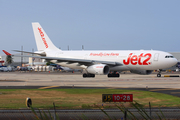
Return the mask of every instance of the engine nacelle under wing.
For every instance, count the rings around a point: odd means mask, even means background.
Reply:
[[[152,73],[154,71],[152,70],[130,70],[131,73],[139,74],[144,75],[148,75]]]
[[[109,73],[109,67],[107,65],[103,64],[98,64],[90,66],[86,69],[88,73],[101,75],[105,75]]]

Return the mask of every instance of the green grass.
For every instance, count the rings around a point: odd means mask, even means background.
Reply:
[[[61,91],[65,92],[69,94],[103,94],[101,93],[105,94],[109,94],[114,93],[112,94],[119,93],[134,91],[135,90],[128,90],[114,89],[79,89],[73,88],[71,89],[39,89],[42,91],[52,91],[56,90],[57,91]]]
[[[148,106],[149,102],[151,102],[152,107],[175,107],[180,106],[180,98],[178,97],[173,96],[165,94],[153,92],[146,91],[132,90],[110,89],[79,89],[74,88],[70,89],[0,89],[0,109],[6,108],[7,109],[11,109],[26,108],[25,101],[28,96],[32,99],[32,103],[34,108],[53,108],[53,107],[52,103],[55,102],[57,108],[63,109],[67,109],[67,108],[71,109],[76,108],[94,108],[94,104],[95,105],[101,106],[102,104],[102,94],[124,94],[128,93],[129,94],[133,94],[133,96],[134,100],[143,105],[146,107]],[[103,103],[104,104],[104,108],[114,107],[114,103]]]

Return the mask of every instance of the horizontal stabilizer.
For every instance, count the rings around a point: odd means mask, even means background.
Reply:
[[[12,55],[10,53],[4,50],[1,50],[7,55]]]
[[[44,56],[46,56],[46,53],[44,52],[40,52],[38,51],[34,52],[22,51],[18,50],[14,50],[12,51],[19,52],[20,52],[32,54]]]

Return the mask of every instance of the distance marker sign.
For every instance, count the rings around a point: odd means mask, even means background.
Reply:
[[[102,102],[133,102],[133,94],[102,94]]]

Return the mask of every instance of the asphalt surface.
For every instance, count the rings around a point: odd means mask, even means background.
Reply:
[[[87,119],[87,118],[91,120],[105,120],[109,119],[107,115],[103,113],[100,109],[96,109],[98,110],[56,110],[56,119],[65,120],[72,120],[76,119],[81,120]],[[24,109],[26,110],[0,110],[0,119],[3,120],[11,119],[14,120],[20,120],[24,119],[29,120],[36,119],[35,115],[33,114],[31,110],[30,110]],[[179,115],[180,110],[178,109],[160,109],[162,110],[156,109],[151,109],[151,112],[150,109],[145,109],[147,115],[143,115],[145,116],[145,118],[149,119],[147,116],[151,117],[153,119],[159,119],[159,115],[163,120],[163,118],[170,119],[176,119],[180,118],[180,113]],[[118,109],[104,109],[104,111],[108,114],[111,119],[119,119],[117,120],[125,119],[125,116],[123,112],[122,112]],[[55,120],[55,110],[35,110],[36,114],[40,119],[42,114],[43,118],[45,119],[50,118],[48,119],[54,118]],[[136,119],[144,119],[142,115],[139,113],[137,109],[128,109],[135,117],[136,115]],[[127,119],[134,119],[134,117],[128,113]],[[41,115],[40,116],[40,111],[41,113]],[[46,117],[45,115],[46,113]]]

